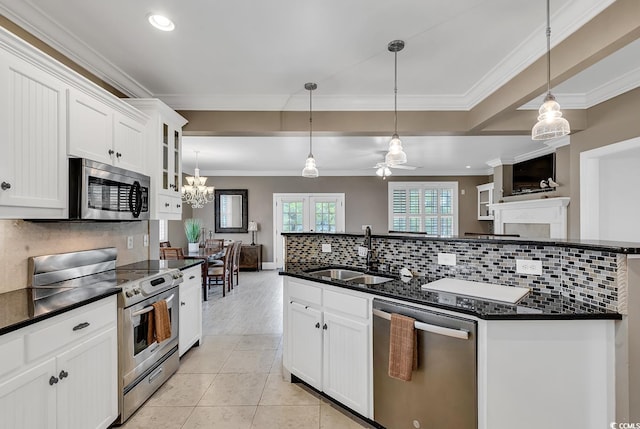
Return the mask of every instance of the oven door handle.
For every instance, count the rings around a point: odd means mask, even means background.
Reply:
[[[149,312],[153,310],[153,306],[149,305],[151,306],[144,307],[144,308],[133,313],[132,314],[133,317],[141,315]],[[168,299],[167,297],[166,301],[168,305],[174,298],[175,294],[172,294]]]

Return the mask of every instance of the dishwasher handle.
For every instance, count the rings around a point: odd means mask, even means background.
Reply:
[[[448,328],[431,324],[415,321],[415,329],[460,339],[469,339],[469,332],[465,330]],[[373,309],[373,315],[380,317],[387,320],[391,320],[391,314],[387,312],[377,309]]]

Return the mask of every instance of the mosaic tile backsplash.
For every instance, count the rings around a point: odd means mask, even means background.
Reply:
[[[541,244],[518,244],[425,240],[373,237],[372,248],[380,271],[397,274],[404,266],[417,275],[435,278],[453,277],[473,281],[532,288],[542,293],[558,294],[581,301],[586,305],[611,311],[624,312],[624,303],[619,303],[619,295],[627,296],[623,288],[626,283],[622,275],[626,270],[626,258],[616,253],[567,247],[546,246]],[[358,256],[358,247],[363,245],[363,237],[344,235],[288,235],[286,237],[286,263],[322,265],[346,265],[366,269],[366,258]],[[516,274],[516,259],[542,260],[543,272],[542,276]],[[438,253],[456,253],[456,266],[438,265]],[[321,248],[323,243],[331,244],[331,252],[323,253]]]

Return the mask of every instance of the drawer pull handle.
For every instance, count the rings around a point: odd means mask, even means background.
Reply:
[[[51,376],[49,380],[49,384],[52,386],[57,383],[58,383],[59,379],[57,377],[53,376]]]
[[[315,327],[319,329],[320,328],[320,324],[318,321],[315,325]]]
[[[152,373],[150,375],[148,379],[148,383],[151,384],[157,377],[161,375],[163,371],[163,367],[160,367],[157,369]]]
[[[195,276],[190,276],[189,278],[190,280],[195,278]]]
[[[59,373],[59,378],[62,379],[67,378],[69,374],[65,370],[61,370],[60,375]]]
[[[73,331],[77,331],[85,328],[91,325],[90,324],[89,322],[84,322],[79,324],[74,327],[73,326]]]

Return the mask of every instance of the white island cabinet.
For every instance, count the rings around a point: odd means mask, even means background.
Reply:
[[[200,343],[202,336],[202,269],[200,264],[183,270],[183,281],[179,286],[180,307],[179,308],[179,357],[185,353],[193,346]]]
[[[591,429],[607,428],[615,419],[615,320],[599,319],[566,319],[544,320],[533,316],[500,320],[487,320],[454,311],[411,302],[411,306],[476,320],[478,324],[477,335],[477,429],[531,429],[577,427]],[[331,285],[284,276],[284,316],[283,365],[288,372],[365,417],[374,418],[373,404],[371,303],[374,296]],[[456,407],[455,397],[450,397],[444,406]],[[383,298],[402,303],[402,299]]]
[[[112,296],[0,336],[0,429],[14,429],[50,428],[67,429],[96,429],[109,427],[118,416],[117,391],[117,320],[116,297]]]
[[[284,282],[284,317],[283,364],[287,371],[351,409],[366,417],[371,418],[372,396],[371,300],[368,295],[318,283],[285,277]]]

